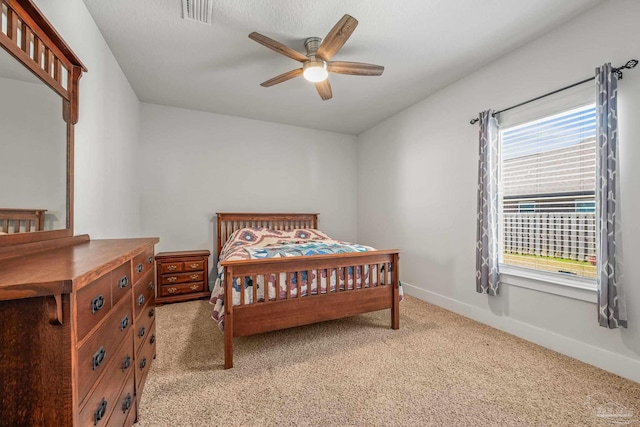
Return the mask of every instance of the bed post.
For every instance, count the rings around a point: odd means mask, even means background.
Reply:
[[[392,267],[393,265],[392,274],[392,284],[393,288],[392,297],[393,301],[392,302],[391,317],[392,329],[399,329],[399,263],[399,254],[395,253],[393,256]]]
[[[232,294],[233,276],[232,267],[225,267],[225,273],[224,306],[224,311],[225,315],[224,320],[224,368],[229,369],[233,367],[233,301]]]

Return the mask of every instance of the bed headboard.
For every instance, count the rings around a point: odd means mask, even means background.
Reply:
[[[44,226],[45,212],[48,210],[40,209],[10,209],[0,208],[0,232],[8,234],[31,232],[44,230]]]
[[[306,228],[317,229],[318,217],[318,213],[216,213],[217,219],[217,249],[216,256],[219,255],[224,244],[232,233],[239,229],[249,227],[264,227],[277,230],[288,230],[298,228]]]

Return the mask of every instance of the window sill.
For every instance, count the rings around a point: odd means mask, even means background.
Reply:
[[[540,272],[516,267],[508,265],[500,264],[499,268],[500,274],[500,283],[525,288],[593,303],[597,303],[597,298],[595,280],[591,279],[562,277],[557,274]]]

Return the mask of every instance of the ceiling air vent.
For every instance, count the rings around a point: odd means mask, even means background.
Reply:
[[[183,16],[184,19],[211,25],[212,9],[213,0],[182,0]]]

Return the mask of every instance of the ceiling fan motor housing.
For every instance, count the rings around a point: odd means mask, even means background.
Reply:
[[[306,51],[307,51],[307,56],[311,59],[315,59],[316,54],[319,47],[322,41],[322,39],[318,37],[311,37],[306,39],[304,43]]]

